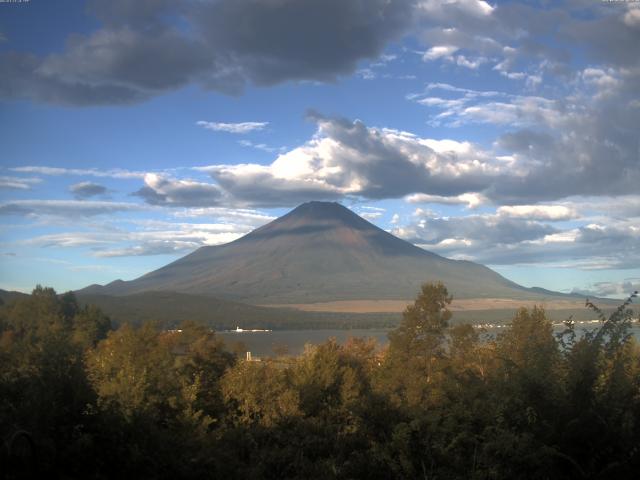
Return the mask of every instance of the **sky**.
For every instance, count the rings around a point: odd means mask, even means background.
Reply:
[[[338,201],[385,230],[439,255],[482,263],[522,285],[622,299],[640,285],[640,2],[585,0],[530,1],[434,0],[57,0],[0,1],[0,289],[29,291],[38,283],[63,291],[120,279],[129,280],[160,267],[204,245],[226,244],[308,200]]]

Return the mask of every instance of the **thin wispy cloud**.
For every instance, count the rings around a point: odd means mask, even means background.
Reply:
[[[123,169],[109,169],[105,170],[95,169],[84,169],[59,167],[37,166],[21,166],[19,167],[9,167],[10,171],[22,173],[29,173],[52,176],[83,176],[100,177],[122,179],[144,178],[145,172],[140,171],[134,171]]]
[[[87,217],[125,212],[141,211],[146,208],[144,205],[120,202],[94,201],[68,200],[15,200],[8,202],[0,203],[0,215],[29,216],[48,216],[72,218],[77,217]]]
[[[270,146],[264,143],[258,143],[252,142],[248,140],[239,140],[238,142],[240,145],[269,153],[273,153],[279,150],[279,149]]]
[[[9,189],[26,190],[30,190],[33,186],[42,182],[42,178],[32,177],[24,177],[4,176],[0,176],[0,189]]]
[[[581,218],[575,209],[562,205],[517,205],[515,206],[502,206],[497,209],[498,215],[514,218],[522,218],[534,220],[553,221],[563,221]]]
[[[236,239],[252,230],[253,226],[229,224],[203,224],[160,222],[138,222],[138,230],[128,231],[123,230],[108,232],[83,231],[41,235],[25,241],[26,245],[48,248],[60,248],[64,249],[83,248],[89,249],[93,257],[102,258],[163,255],[190,252],[202,246],[217,245],[227,243]]]
[[[265,129],[269,124],[269,122],[249,122],[229,123],[219,122],[199,121],[195,124],[207,130],[237,134],[244,134]]]

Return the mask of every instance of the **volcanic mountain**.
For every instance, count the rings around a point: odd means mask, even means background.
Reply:
[[[338,300],[409,299],[414,298],[421,284],[428,281],[443,281],[455,298],[495,298],[530,299],[541,298],[541,294],[513,283],[485,266],[467,261],[451,260],[419,248],[377,227],[338,203],[310,202],[301,205],[285,215],[228,244],[202,247],[185,257],[132,281],[116,281],[104,286],[91,286],[79,292],[86,294],[127,295],[153,291],[168,291],[210,296],[261,304],[283,304],[325,302]]]

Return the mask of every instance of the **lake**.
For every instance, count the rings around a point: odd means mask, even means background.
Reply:
[[[381,345],[385,345],[388,341],[387,335],[391,329],[355,329],[349,330],[328,329],[324,330],[278,330],[267,332],[215,332],[221,336],[229,347],[233,347],[234,342],[243,342],[246,346],[246,351],[250,351],[255,356],[262,357],[274,355],[275,350],[285,347],[289,355],[300,355],[304,350],[305,344],[320,344],[331,338],[335,338],[337,342],[341,344],[351,337],[367,337],[374,338]]]
[[[225,341],[230,348],[236,343],[241,341],[246,347],[246,351],[250,351],[255,356],[261,357],[274,356],[276,350],[285,347],[289,355],[300,355],[304,350],[305,343],[320,344],[331,338],[335,338],[337,342],[341,344],[351,337],[366,337],[375,339],[380,346],[388,344],[388,334],[392,329],[355,329],[349,330],[328,329],[324,330],[278,330],[267,332],[217,332]],[[484,326],[488,334],[494,335],[504,331],[504,327],[498,326]],[[632,328],[633,335],[640,340],[640,325],[635,321]],[[576,326],[576,331],[585,331],[598,325],[581,324]],[[556,324],[554,328],[556,333],[564,330],[565,326]]]

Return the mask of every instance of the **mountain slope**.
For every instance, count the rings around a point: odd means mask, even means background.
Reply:
[[[129,282],[117,281],[104,287],[90,286],[83,293],[123,295],[152,291],[169,291],[214,296],[257,303],[297,303],[359,299],[412,299],[423,282],[441,280],[457,298],[541,298],[541,294],[517,285],[484,266],[470,262],[450,260],[419,248],[384,231],[337,203],[310,202],[301,205],[287,214],[233,242],[224,245],[203,247],[168,265]]]

